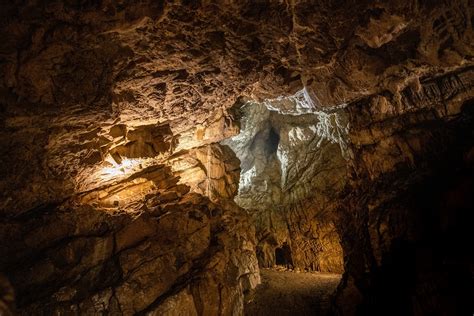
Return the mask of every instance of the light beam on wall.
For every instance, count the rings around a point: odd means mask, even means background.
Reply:
[[[101,180],[106,181],[111,180],[115,178],[122,178],[142,169],[147,159],[137,158],[121,158],[120,160],[112,158],[112,155],[108,155],[105,160],[104,163],[105,166],[98,171],[98,176]]]

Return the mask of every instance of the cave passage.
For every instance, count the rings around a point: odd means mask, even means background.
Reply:
[[[275,264],[287,267],[292,267],[293,265],[292,259],[291,256],[291,249],[286,243],[281,246],[283,247],[277,247],[275,250]]]
[[[0,316],[61,315],[152,315],[175,316],[281,315],[394,316],[473,315],[473,289],[472,212],[474,204],[474,0],[259,1],[67,0],[4,1],[0,1]]]
[[[268,150],[267,155],[269,156],[277,152],[280,139],[279,135],[276,130],[272,127],[273,128],[270,128],[268,139]]]
[[[250,212],[257,231],[257,257],[264,282],[247,296],[246,312],[250,315],[293,315],[315,311],[324,314],[328,312],[328,298],[332,295],[343,270],[341,241],[334,224],[334,209],[330,202],[336,199],[346,180],[342,174],[347,162],[346,136],[348,127],[345,110],[342,106],[330,111],[322,111],[316,107],[317,101],[312,98],[306,87],[294,95],[266,100],[260,103],[250,101],[234,105],[239,109],[241,128],[240,134],[222,142],[233,150],[240,161],[241,171],[238,194],[234,200]],[[280,296],[285,296],[286,300],[280,301]],[[311,227],[308,231],[304,225]]]
[[[239,134],[220,143],[232,149],[240,160],[241,172],[238,193],[235,200],[240,206],[247,209],[251,214],[257,230],[257,257],[261,267],[268,268],[281,265],[305,271],[313,271],[343,273],[342,250],[339,236],[334,224],[335,216],[333,203],[341,192],[346,182],[345,171],[347,164],[347,135],[348,127],[347,114],[343,106],[322,110],[317,107],[318,102],[311,89],[305,87],[293,95],[264,100],[264,102],[242,101],[234,106],[238,110],[241,129]],[[309,231],[304,229],[304,225],[311,227]],[[314,220],[316,224],[309,224]]]

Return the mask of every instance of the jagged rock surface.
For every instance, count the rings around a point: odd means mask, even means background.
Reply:
[[[235,199],[239,205],[251,211],[256,226],[258,243],[257,252],[261,267],[271,267],[277,264],[276,252],[287,244],[291,253],[288,264],[297,269],[341,273],[343,269],[343,256],[339,237],[334,224],[336,218],[334,205],[346,182],[346,168],[348,156],[347,145],[347,116],[344,109],[333,109],[330,113],[315,108],[309,96],[300,100],[296,97],[304,93],[300,92],[293,96],[276,100],[267,100],[263,103],[248,102],[242,105],[240,116],[242,116],[240,134],[222,142],[232,148],[241,162],[241,171],[239,193]]]
[[[158,313],[171,301],[189,308],[190,314],[222,314],[242,313],[242,293],[254,287],[259,281],[258,266],[255,258],[254,235],[246,214],[232,202],[222,202],[215,204],[199,194],[191,192],[188,186],[177,183],[179,179],[171,174],[171,167],[153,166],[136,173],[119,183],[78,195],[59,205],[48,205],[36,210],[34,216],[22,216],[1,224],[2,252],[1,267],[7,273],[17,293],[20,314],[33,314],[40,310],[46,313],[69,313],[74,312],[82,314],[119,313],[130,314],[152,312]]]
[[[16,308],[15,307],[15,302],[14,289],[13,289],[11,284],[6,276],[0,275],[0,314],[8,316],[13,315]]]
[[[343,280],[336,306],[339,314],[358,312],[362,314],[372,314],[384,311],[390,306],[389,315],[411,314],[424,315],[433,313],[462,314],[469,311],[470,268],[473,258],[465,249],[470,247],[468,215],[473,205],[474,162],[472,156],[474,148],[473,81],[472,67],[439,77],[422,80],[419,90],[408,87],[401,92],[404,107],[398,107],[396,101],[383,95],[376,95],[361,101],[349,108],[353,124],[352,147],[355,157],[352,163],[351,191],[340,204],[338,223],[346,259],[346,273]]]
[[[50,1],[5,1],[0,4],[0,268],[13,285],[19,314],[61,311],[129,313],[138,312],[172,313],[177,305],[187,314],[217,314],[242,313],[242,292],[258,283],[254,234],[248,214],[230,202],[237,190],[238,168],[234,156],[217,143],[238,133],[233,105],[243,97],[260,102],[293,95],[306,86],[317,108],[347,107],[350,128],[348,146],[351,152],[346,177],[349,181],[337,201],[312,201],[304,189],[296,208],[260,216],[262,222],[275,216],[291,216],[277,222],[298,224],[294,236],[304,231],[314,243],[315,232],[336,231],[324,223],[334,223],[343,250],[345,275],[338,290],[337,313],[352,314],[357,310],[362,314],[412,313],[416,314],[473,312],[465,307],[471,257],[465,253],[470,244],[465,210],[472,206],[472,135],[473,61],[473,7],[469,1],[305,1]],[[11,290],[1,281],[0,311],[11,310]],[[336,262],[301,256],[305,266],[317,261],[332,266]],[[330,217],[311,206],[330,204]],[[320,254],[321,242],[307,248]],[[291,236],[291,229],[276,236]],[[454,296],[442,298],[447,291]]]

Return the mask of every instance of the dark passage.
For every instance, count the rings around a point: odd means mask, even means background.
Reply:
[[[287,267],[292,267],[293,265],[291,254],[291,250],[288,244],[284,243],[282,246],[275,249],[275,261],[276,265],[281,265]]]
[[[269,155],[277,152],[278,146],[280,141],[280,137],[277,131],[276,132],[274,128],[271,128],[269,133],[268,142],[268,146],[267,150]]]

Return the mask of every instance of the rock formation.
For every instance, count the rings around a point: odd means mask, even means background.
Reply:
[[[75,314],[238,315],[243,313],[243,295],[260,283],[259,268],[276,264],[278,251],[289,251],[293,268],[344,273],[332,309],[338,315],[471,314],[472,288],[469,213],[473,206],[474,120],[473,4],[467,0],[439,1],[168,1],[54,0],[50,1],[3,1],[0,9],[0,314]]]
[[[347,146],[348,136],[348,127],[347,116],[344,109],[315,109],[313,99],[305,89],[292,96],[258,103],[248,102],[242,106],[240,115],[242,118],[240,134],[222,142],[234,150],[241,163],[241,170],[239,192],[236,198],[236,203],[252,212],[257,232],[257,255],[262,267],[273,267],[277,262],[276,253],[283,250],[283,244],[288,245],[291,258],[287,264],[296,269],[329,272],[343,272],[343,257],[341,244],[335,225],[335,202],[346,184],[346,165],[349,154]]]

